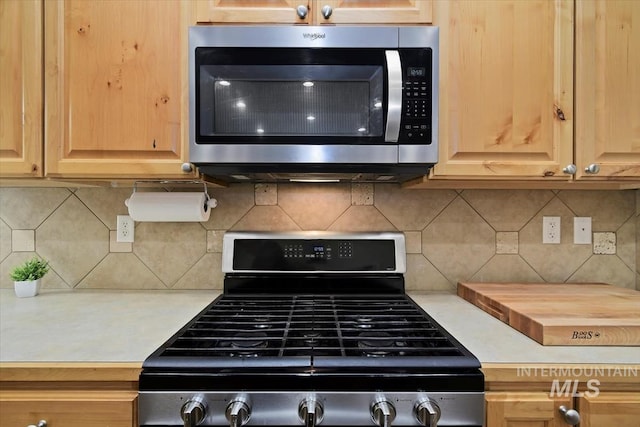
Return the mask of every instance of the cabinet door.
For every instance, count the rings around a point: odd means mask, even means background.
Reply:
[[[562,170],[573,161],[573,0],[550,1],[546,0],[452,0],[434,2],[434,24],[440,26],[439,161],[433,172],[435,177],[501,177],[529,179],[571,179]]]
[[[548,393],[540,392],[491,392],[485,394],[486,404],[486,427],[567,427],[558,409],[562,405],[571,409],[571,397],[555,399],[551,398]]]
[[[137,392],[79,392],[17,391],[0,393],[0,427],[17,427],[37,424],[41,420],[45,420],[49,426],[80,427],[137,427]]]
[[[393,0],[373,1],[351,0],[315,0],[313,6],[314,22],[318,24],[347,24],[351,23],[364,24],[423,24],[432,22],[432,0]],[[326,11],[330,9],[330,15]]]
[[[0,1],[0,94],[0,169],[0,175],[4,177],[18,177],[23,176],[38,177],[43,175],[42,100],[42,2],[38,0]]]
[[[301,23],[310,23],[309,0],[261,0],[257,1],[237,0],[197,0],[197,5],[196,18],[198,22],[207,23],[286,23],[290,24]],[[306,7],[307,14],[298,15],[298,6]]]
[[[640,178],[640,24],[640,2],[624,0],[585,0],[576,2],[576,151],[577,177],[587,179]],[[584,170],[593,163],[599,166],[598,174],[588,173]]]
[[[580,427],[640,427],[640,394],[636,393],[615,393],[611,392],[607,393],[604,392],[596,396],[590,397],[583,396],[578,399],[578,410],[581,416]]]
[[[80,0],[44,1],[45,29],[45,119],[46,175],[54,177],[120,177],[127,178],[160,176],[168,178],[185,177],[180,165],[187,160],[188,103],[187,81],[187,29],[190,18],[191,3],[174,0],[142,1],[119,0],[95,2]]]

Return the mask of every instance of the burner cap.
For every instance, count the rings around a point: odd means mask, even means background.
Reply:
[[[359,334],[358,347],[362,350],[364,355],[372,357],[383,357],[391,353],[385,348],[394,347],[394,342],[389,333],[385,332],[364,332]]]
[[[242,332],[236,334],[231,342],[232,351],[231,356],[250,357],[258,357],[258,350],[268,347],[267,334],[263,332],[252,332],[246,333]]]

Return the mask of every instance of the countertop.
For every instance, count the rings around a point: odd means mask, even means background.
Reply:
[[[92,290],[70,291],[44,291],[35,298],[16,298],[12,289],[1,289],[0,294],[0,362],[141,362],[219,295],[219,291],[99,291]],[[476,356],[483,364],[514,363],[640,364],[640,347],[603,347],[543,346],[455,295],[440,293],[408,293],[418,304]]]

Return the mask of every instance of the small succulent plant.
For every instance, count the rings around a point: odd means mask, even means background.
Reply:
[[[49,262],[36,256],[13,269],[10,274],[11,279],[15,281],[30,281],[39,279],[45,275],[49,270]]]

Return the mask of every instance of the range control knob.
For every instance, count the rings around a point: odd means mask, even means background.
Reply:
[[[431,399],[425,398],[420,400],[415,404],[414,409],[415,416],[419,423],[424,426],[429,427],[436,427],[441,415],[441,410],[437,403]]]
[[[395,408],[392,403],[384,399],[380,399],[374,403],[371,407],[371,415],[372,419],[377,426],[382,427],[390,427],[396,416],[396,412]]]
[[[322,422],[324,414],[324,410],[322,404],[314,398],[310,397],[305,399],[301,401],[298,410],[298,414],[300,419],[306,427],[314,427],[318,425]]]
[[[206,406],[203,398],[199,396],[196,396],[184,404],[181,409],[181,417],[184,423],[184,427],[194,427],[198,425],[203,422],[206,414]]]
[[[242,398],[236,398],[229,403],[226,408],[225,416],[229,423],[230,427],[240,427],[246,424],[251,416],[251,409],[246,399]]]

